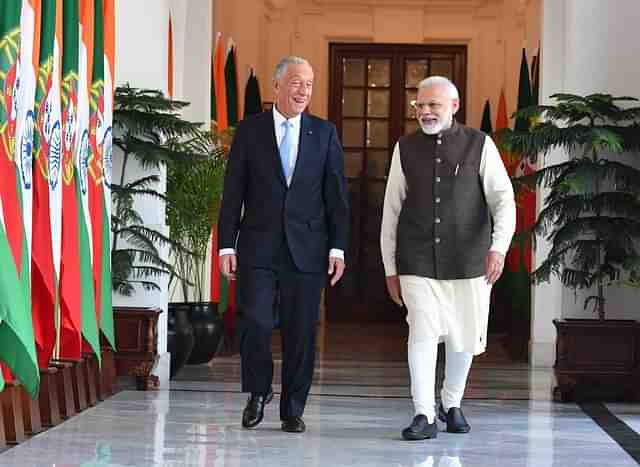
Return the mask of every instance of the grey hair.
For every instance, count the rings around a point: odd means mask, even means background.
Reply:
[[[280,61],[276,66],[274,74],[274,80],[279,81],[283,77],[286,72],[288,65],[295,65],[308,64],[308,61],[303,58],[296,56],[287,56]]]
[[[424,79],[419,83],[418,88],[428,88],[432,86],[441,85],[446,86],[448,90],[449,98],[454,99],[459,99],[459,93],[456,86],[448,78],[441,76],[431,76]]]

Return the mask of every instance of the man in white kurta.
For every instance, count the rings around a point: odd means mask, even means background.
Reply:
[[[498,151],[490,137],[455,122],[453,117],[459,106],[458,91],[450,81],[441,77],[430,77],[420,83],[415,108],[420,127],[416,133],[402,138],[395,146],[386,188],[381,233],[381,248],[389,292],[395,303],[406,306],[409,329],[408,356],[415,415],[412,423],[401,433],[407,441],[437,437],[435,401],[435,373],[438,341],[445,341],[446,356],[445,375],[438,414],[450,433],[466,433],[471,429],[460,408],[472,357],[485,351],[491,286],[500,276],[515,227],[516,212],[512,185]]]

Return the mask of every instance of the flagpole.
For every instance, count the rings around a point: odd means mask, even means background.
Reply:
[[[53,352],[54,359],[59,360],[61,351],[60,349],[61,333],[61,312],[60,299],[59,278],[54,276],[54,288],[55,292],[54,303],[54,322],[56,334],[55,335],[54,354]]]

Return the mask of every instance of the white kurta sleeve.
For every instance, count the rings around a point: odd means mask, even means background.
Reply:
[[[387,183],[384,200],[380,242],[383,262],[386,276],[390,276],[397,275],[396,260],[396,243],[398,222],[403,203],[406,197],[407,186],[406,181],[401,165],[399,144],[396,143],[393,153]]]
[[[483,184],[483,188],[493,221],[492,240],[490,250],[496,251],[504,255],[507,253],[516,227],[516,210],[513,187],[498,150],[491,138],[487,136],[484,144],[479,173]]]

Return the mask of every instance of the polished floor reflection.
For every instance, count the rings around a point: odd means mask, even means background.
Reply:
[[[599,407],[594,411],[607,416],[594,417],[589,410],[574,404],[558,404],[550,400],[553,379],[551,370],[531,370],[524,364],[509,363],[493,358],[480,359],[473,368],[463,408],[473,430],[467,435],[449,434],[441,430],[436,439],[418,442],[403,442],[399,432],[412,418],[407,369],[399,343],[394,355],[393,344],[387,343],[378,355],[374,351],[359,359],[342,352],[322,352],[305,415],[307,432],[301,435],[282,433],[278,417],[278,397],[267,407],[265,419],[256,430],[243,430],[239,419],[247,396],[239,392],[239,358],[235,356],[214,359],[211,365],[189,366],[172,382],[170,390],[151,392],[124,391],[62,424],[0,455],[0,466],[27,467],[185,466],[240,467],[334,466],[427,467],[535,467],[602,466],[623,467],[637,465],[633,449],[640,423],[640,410],[637,405],[613,404]],[[620,425],[626,429],[626,441],[616,440]],[[273,386],[278,393],[280,379],[276,376]],[[603,426],[613,420],[619,425]]]
[[[620,467],[638,464],[574,404],[557,404],[547,401],[468,401],[465,405],[466,414],[473,427],[469,435],[457,435],[440,432],[437,439],[420,442],[406,442],[400,439],[400,430],[410,419],[410,405],[408,399],[332,396],[311,396],[305,415],[308,430],[303,436],[280,432],[276,403],[267,407],[265,421],[255,430],[242,430],[238,416],[245,398],[239,393],[173,390],[154,392],[122,392],[75,418],[1,455],[0,466],[214,466],[218,467],[251,466],[275,467],[286,466],[405,466],[424,467],[533,466],[537,467],[596,466],[608,465]]]

